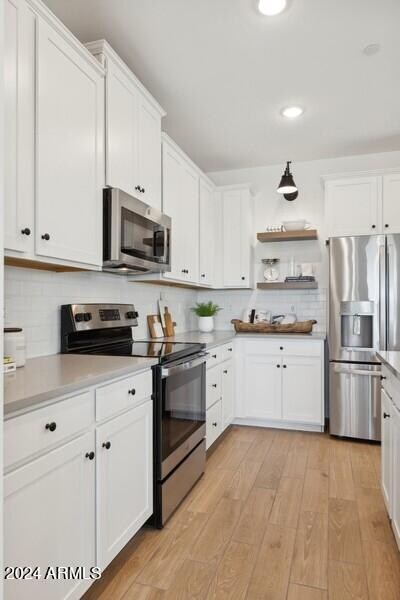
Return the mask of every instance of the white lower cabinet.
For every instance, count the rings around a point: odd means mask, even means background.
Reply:
[[[392,437],[391,432],[392,428],[391,423],[393,406],[390,398],[387,392],[382,388],[381,399],[381,409],[382,413],[381,424],[381,434],[382,438],[381,451],[381,482],[382,492],[386,506],[390,517],[391,515],[391,494],[392,472]]]
[[[141,405],[97,428],[97,481],[98,535],[97,539],[98,549],[98,564],[103,570],[151,515],[153,511],[152,474],[153,455],[152,450],[152,402],[148,401]]]
[[[39,598],[43,600],[55,600],[79,598],[88,585],[86,581],[70,579],[60,580],[43,579],[48,567],[69,566],[73,568],[84,567],[87,571],[96,565],[95,548],[95,460],[89,458],[95,450],[94,432],[89,432],[82,436],[6,475],[4,479],[4,563],[6,567],[40,567],[42,579],[20,580],[5,580],[5,597],[9,600],[25,600],[29,598]]]
[[[209,349],[210,358],[208,362],[206,377],[206,443],[207,449],[213,444],[222,433],[232,422],[234,418],[234,409],[235,405],[234,390],[234,371],[233,348],[233,342]]]
[[[392,449],[392,484],[391,488],[392,494],[392,509],[391,514],[393,531],[395,535],[397,543],[400,550],[400,411],[397,407],[393,406],[392,413],[392,429],[391,433]]]
[[[243,366],[236,373],[237,401],[235,422],[240,424],[324,431],[324,340],[289,340],[285,338],[254,339],[249,338],[238,339],[237,348],[237,363]]]

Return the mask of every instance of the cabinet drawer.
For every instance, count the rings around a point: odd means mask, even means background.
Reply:
[[[220,347],[220,353],[222,358],[221,359],[222,361],[230,359],[233,357],[234,349],[234,340],[232,340],[232,341]]]
[[[250,354],[278,355],[280,354],[290,356],[290,355],[305,356],[321,356],[322,352],[322,345],[320,341],[304,340],[292,340],[284,338],[273,340],[246,340],[244,345],[245,353]]]
[[[94,420],[94,404],[92,392],[89,391],[15,418],[10,419],[4,422],[5,454],[5,468],[27,459],[32,455],[36,454],[61,441],[82,431],[91,425]]]
[[[208,351],[210,356],[209,357],[207,363],[207,369],[211,369],[216,365],[220,363],[222,359],[222,355],[221,346],[218,346],[213,348]]]
[[[206,419],[206,448],[208,449],[215,441],[219,437],[222,432],[222,403],[220,399],[216,404],[214,404],[211,408],[207,410]]]
[[[133,407],[152,395],[152,371],[149,370],[103,386],[96,389],[96,421],[101,421],[128,408]]]
[[[206,407],[207,409],[217,402],[221,397],[222,389],[221,372],[221,368],[219,365],[207,370],[206,377]]]

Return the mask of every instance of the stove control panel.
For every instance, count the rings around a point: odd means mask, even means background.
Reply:
[[[69,333],[110,328],[134,327],[138,325],[137,317],[139,316],[133,304],[76,304],[74,305],[62,305],[61,310],[62,330],[64,334],[68,335]]]

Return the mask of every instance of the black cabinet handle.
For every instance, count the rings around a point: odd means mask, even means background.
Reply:
[[[244,281],[245,280],[245,276],[243,276],[240,278]]]
[[[287,365],[283,365],[283,368],[286,369],[287,367]]]
[[[138,185],[136,186],[135,187],[136,192],[137,191],[141,191],[141,187]]]
[[[142,187],[141,192],[144,193],[145,193],[145,188]]]
[[[216,383],[211,385],[213,386],[211,387],[217,388],[217,384]]]
[[[282,346],[280,346],[280,350],[284,350],[284,347]]]
[[[217,427],[218,423],[217,422],[213,422],[212,425],[215,427]]]
[[[201,276],[203,278],[205,278],[206,274],[204,273],[202,273]]]
[[[385,224],[385,228],[389,228],[389,224]]]
[[[48,423],[45,425],[45,429],[51,431],[49,432],[54,432],[56,430],[57,426],[56,422],[50,422],[52,423]]]
[[[31,232],[30,228],[27,227],[23,229],[22,228],[21,232],[24,236],[25,235],[29,236],[31,233]]]
[[[44,240],[49,241],[50,239],[50,235],[47,233],[44,234],[40,237]]]
[[[85,454],[85,458],[88,458],[89,460],[93,460],[95,456],[95,454],[92,450],[91,452],[89,452]]]
[[[280,368],[280,364],[277,364],[276,367],[279,368]]]
[[[228,351],[231,352],[233,351],[233,348],[228,348]]]
[[[111,442],[109,441],[105,442],[102,445],[102,447],[108,450],[111,448]]]
[[[228,370],[224,370],[223,372],[224,374],[228,374]]]
[[[374,223],[372,226],[372,229],[375,229],[376,227],[376,226]]]
[[[386,379],[386,376],[381,375],[380,378],[381,382],[382,381]]]
[[[218,357],[216,356],[218,355],[214,354],[213,353],[212,358],[216,359]]]
[[[391,415],[385,412],[383,414],[383,418],[386,419],[386,418],[390,418]]]
[[[133,389],[128,390],[128,394],[133,395],[137,394],[136,393],[136,392],[135,388],[131,388]]]

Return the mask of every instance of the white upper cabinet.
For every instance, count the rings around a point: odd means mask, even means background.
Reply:
[[[165,278],[196,285],[199,280],[199,174],[195,167],[174,142],[164,135],[163,140],[163,212],[171,217],[171,271],[165,274]]]
[[[63,36],[40,18],[37,25],[37,88],[36,93],[37,115],[37,150],[36,161],[37,169],[36,192],[36,253],[44,256],[97,265],[101,265],[102,259],[101,237],[102,219],[102,190],[104,183],[104,157],[103,153],[104,121],[104,78],[98,70],[82,56],[82,52],[68,43]]]
[[[400,173],[395,174],[387,174],[383,176],[382,203],[382,217],[383,231],[389,233],[400,233]]]
[[[212,286],[215,281],[216,243],[217,219],[216,208],[216,201],[213,186],[204,178],[200,176],[199,199],[199,247],[200,251],[199,262],[199,283],[205,285]]]
[[[27,6],[24,0],[5,0],[4,81],[5,114],[4,125],[6,151],[4,156],[5,160],[5,205],[4,240],[6,250],[12,250],[23,253],[32,251],[34,242],[34,145],[35,89],[34,85],[35,67],[35,15]]]
[[[233,288],[249,287],[251,282],[251,257],[252,235],[253,210],[251,194],[249,187],[239,186],[232,186],[225,188],[219,188],[222,193],[223,261],[223,287]]]
[[[380,178],[376,176],[369,177],[345,178],[338,180],[326,181],[326,211],[325,215],[328,237],[367,235],[381,232],[380,197]]]
[[[106,69],[106,185],[119,188],[159,210],[161,209],[161,119],[166,113],[104,39],[86,45],[89,50],[99,59]]]
[[[389,173],[382,175],[378,175],[351,177],[327,181],[325,187],[325,204],[326,208],[325,217],[328,237],[367,235],[386,233],[400,233],[400,173]]]

